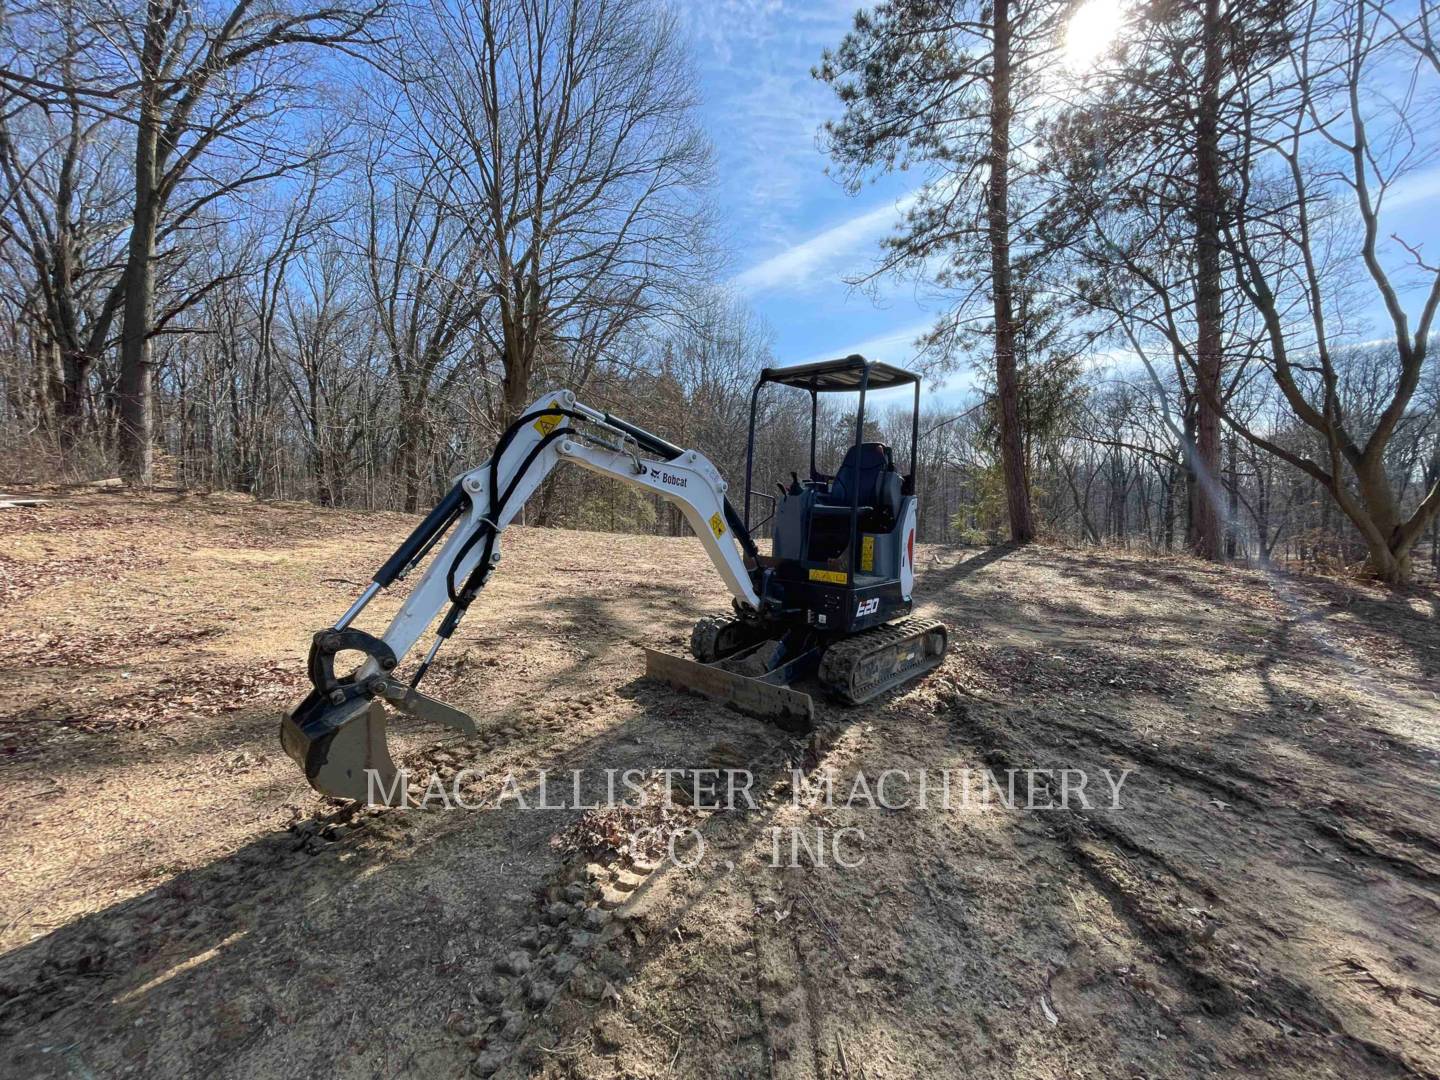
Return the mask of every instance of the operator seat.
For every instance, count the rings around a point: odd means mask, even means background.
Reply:
[[[859,500],[859,527],[862,532],[887,533],[893,528],[898,518],[902,496],[902,481],[894,466],[891,449],[883,443],[860,443],[849,448],[827,491],[818,493],[815,512],[826,516],[848,512],[852,501],[852,484],[858,484]],[[859,464],[857,478],[856,467],[857,459]]]

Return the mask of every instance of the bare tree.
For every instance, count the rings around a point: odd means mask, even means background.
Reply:
[[[85,74],[57,83],[47,63],[0,70],[0,88],[30,101],[69,101],[100,115],[119,116],[133,126],[133,198],[128,212],[129,238],[120,288],[123,292],[120,371],[116,393],[123,472],[130,481],[148,485],[151,476],[152,368],[150,341],[155,329],[156,261],[160,243],[188,222],[203,217],[217,203],[244,188],[280,175],[297,162],[284,146],[282,115],[295,87],[305,48],[351,49],[373,43],[372,29],[382,10],[381,5],[320,7],[239,0],[215,13],[179,0],[147,0],[139,11],[100,0],[87,11]]]
[[[8,101],[0,109],[0,183],[4,183],[0,235],[9,256],[18,260],[17,273],[31,282],[35,304],[34,316],[46,358],[42,386],[45,419],[55,421],[63,448],[73,446],[85,421],[90,375],[109,339],[122,297],[118,284],[124,223],[118,127],[107,114],[88,108],[79,74],[93,37],[74,1],[58,5],[41,24],[12,42],[12,49],[24,42],[34,45],[30,61],[55,89],[39,106],[13,87],[3,87]]]
[[[707,230],[701,191],[710,179],[710,152],[695,118],[693,82],[673,17],[637,0],[462,0],[454,5],[435,4],[413,32],[418,48],[405,67],[418,74],[405,83],[410,111],[426,144],[445,155],[447,199],[484,253],[480,274],[496,306],[496,317],[485,323],[495,355],[502,359],[504,416],[511,419],[527,404],[536,372],[547,363],[563,363],[579,384],[633,322],[670,311],[705,269]]]
[[[430,404],[445,394],[465,362],[456,352],[469,346],[468,332],[479,327],[483,310],[494,302],[481,273],[486,251],[474,229],[468,228],[448,202],[444,160],[427,160],[412,168],[384,160],[381,151],[387,140],[383,132],[370,143],[371,153],[363,165],[365,182],[360,235],[352,240],[363,262],[363,277],[379,330],[397,404],[398,471],[402,482],[404,509],[415,512],[426,483],[432,431]]]
[[[1440,296],[1440,269],[1397,234],[1388,253],[1381,246],[1384,196],[1403,177],[1436,158],[1435,123],[1440,57],[1422,22],[1432,16],[1428,0],[1419,15],[1402,14],[1385,0],[1346,0],[1338,5],[1310,5],[1287,72],[1249,102],[1250,155],[1229,241],[1238,280],[1263,319],[1271,374],[1292,416],[1321,438],[1313,453],[1286,444],[1226,413],[1238,432],[1318,480],[1365,540],[1370,571],[1386,581],[1407,581],[1411,572],[1411,549],[1440,510],[1440,484],[1434,484],[1406,508],[1389,467],[1392,446],[1408,415],[1430,358],[1430,339]],[[1339,306],[1325,256],[1338,248],[1359,260],[1389,323],[1390,357],[1382,398],[1366,409],[1346,385],[1342,353],[1332,322]],[[1415,85],[1404,97],[1372,92],[1393,64],[1408,72]],[[1395,278],[1406,275],[1420,296],[1414,325]],[[1360,226],[1357,249],[1347,245],[1348,221],[1337,210],[1345,197]]]
[[[343,505],[346,501],[349,477],[355,466],[356,451],[385,410],[382,403],[383,385],[366,361],[374,351],[374,323],[366,317],[364,293],[338,244],[323,241],[300,255],[297,268],[298,287],[283,287],[278,301],[283,313],[284,332],[280,335],[281,375],[300,424],[317,501],[322,505]]]

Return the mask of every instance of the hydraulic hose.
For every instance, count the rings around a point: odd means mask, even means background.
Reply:
[[[501,458],[516,435],[523,426],[543,416],[563,415],[578,420],[589,418],[577,411],[556,406],[535,410],[516,419],[501,436],[490,459],[489,505],[476,530],[458,549],[447,573],[447,592],[453,604],[458,602],[473,581],[482,586],[488,571],[499,518],[515,489],[543,448],[560,435],[572,433],[573,429],[564,426],[550,432],[529,452],[504,492],[498,493],[498,471]],[[456,590],[455,575],[461,562],[483,537],[486,544],[480,561],[467,580],[465,589]]]
[[[463,615],[485,584],[493,565],[491,560],[498,533],[499,519],[518,485],[543,449],[556,439],[574,432],[569,426],[559,427],[549,432],[529,451],[504,491],[498,492],[498,471],[501,458],[523,426],[542,417],[560,415],[581,421],[591,419],[583,413],[556,405],[532,411],[517,418],[502,435],[490,459],[489,505],[472,534],[460,545],[447,570],[446,586],[451,605],[437,630],[435,643],[410,682],[412,688],[417,686],[428,670],[439,645],[452,635]],[[460,588],[456,588],[456,572],[465,558],[483,538],[484,545],[479,560]]]

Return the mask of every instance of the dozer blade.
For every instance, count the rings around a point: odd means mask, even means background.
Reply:
[[[311,786],[320,793],[335,798],[382,804],[402,787],[396,783],[396,769],[388,750],[386,738],[386,710],[380,702],[356,696],[338,706],[328,706],[314,693],[294,711],[281,719],[281,742],[288,755],[301,766]]]
[[[786,730],[805,731],[814,725],[814,706],[809,695],[778,684],[728,671],[715,665],[701,663],[646,648],[646,676],[667,683],[677,689],[702,696],[729,706],[743,713],[772,721]]]

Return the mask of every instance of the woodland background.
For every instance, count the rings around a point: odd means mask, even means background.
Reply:
[[[329,505],[423,511],[537,393],[553,385],[711,456],[736,486],[743,475],[749,390],[760,367],[800,359],[773,356],[769,330],[733,293],[707,192],[714,169],[686,43],[672,12],[643,0],[436,0],[421,4],[293,0],[45,0],[0,11],[0,479],[12,485],[123,476],[131,485],[228,490]],[[1367,571],[1394,582],[1434,575],[1440,563],[1440,372],[1431,349],[1440,256],[1385,229],[1385,195],[1434,172],[1440,69],[1432,5],[1373,0],[1143,2],[1128,7],[1120,42],[1080,77],[1054,75],[1072,2],[895,2],[864,11],[814,71],[836,90],[837,118],[819,133],[846,185],[906,167],[926,183],[873,265],[854,268],[856,288],[895,275],[913,277],[948,300],[915,365],[931,376],[973,370],[973,401],[924,405],[918,479],[921,541],[1058,540]],[[617,485],[572,471],[557,476],[527,510],[527,523],[678,535],[679,514]],[[773,387],[763,401],[755,489],[768,490],[807,458],[809,401]],[[909,457],[909,409],[890,403],[872,414],[872,433]],[[854,430],[849,412],[822,411],[821,464],[833,468]]]

